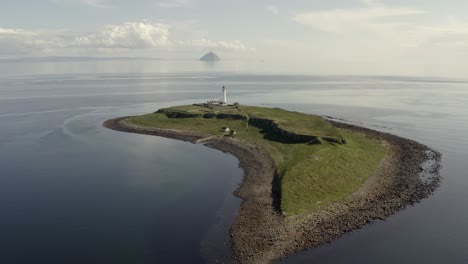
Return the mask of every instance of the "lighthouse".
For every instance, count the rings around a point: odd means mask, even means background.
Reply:
[[[222,88],[222,96],[220,100],[211,100],[207,102],[208,105],[212,105],[227,106],[227,89],[224,85]]]
[[[222,90],[223,96],[221,102],[223,104],[227,104],[227,89],[224,85],[222,88]]]

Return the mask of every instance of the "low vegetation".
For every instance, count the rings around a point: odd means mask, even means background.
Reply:
[[[236,138],[257,144],[266,149],[277,164],[278,170],[278,179],[275,184],[280,194],[280,206],[282,211],[289,216],[309,213],[319,208],[344,199],[358,190],[363,183],[377,171],[381,161],[388,151],[381,143],[367,137],[363,134],[341,130],[332,126],[329,122],[318,116],[292,112],[276,108],[267,108],[247,106],[214,106],[192,105],[162,109],[155,113],[131,118],[126,121],[140,126],[196,132],[207,136],[216,135],[223,136],[228,134],[221,131],[221,127],[228,127],[236,132]],[[300,142],[296,140],[289,140],[270,127],[256,125],[249,121],[258,118],[271,120],[282,129],[297,134],[314,136],[318,139],[313,142]],[[337,139],[331,141],[323,138]]]

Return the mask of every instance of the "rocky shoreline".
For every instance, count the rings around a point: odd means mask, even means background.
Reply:
[[[258,146],[244,141],[223,137],[210,138],[206,145],[227,152],[237,157],[244,172],[243,184],[235,191],[235,195],[243,199],[238,215],[231,229],[231,239],[235,260],[240,263],[268,263],[274,260],[284,258],[296,252],[328,243],[347,232],[359,229],[377,220],[383,220],[409,205],[415,204],[432,193],[437,187],[439,183],[440,154],[417,142],[386,133],[352,125],[330,121],[336,127],[363,133],[367,136],[379,140],[389,148],[389,155],[382,161],[379,173],[367,181],[363,187],[344,201],[330,205],[311,214],[291,217],[286,217],[277,209],[273,182],[276,178],[276,165],[268,153]],[[102,126],[118,131],[159,136],[193,142],[205,138],[205,135],[182,131],[140,127],[125,122],[126,117],[106,120]],[[426,169],[421,165],[428,160],[434,161]],[[428,180],[421,180],[422,173],[433,176]]]

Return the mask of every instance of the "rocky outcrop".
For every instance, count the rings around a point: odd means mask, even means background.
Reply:
[[[186,111],[176,111],[164,109],[160,109],[155,113],[163,113],[169,118],[189,118],[202,117],[202,114],[185,112]]]
[[[245,120],[248,118],[244,115],[238,114],[214,113],[215,112],[202,113],[194,113],[183,111],[178,111],[170,109],[160,109],[155,113],[161,113],[165,114],[168,118],[192,118],[201,117],[209,119],[210,118],[226,119],[241,120]]]
[[[216,118],[221,119],[226,119],[241,120],[245,120],[248,118],[244,115],[236,114],[228,114],[224,113],[220,113],[216,115]]]
[[[281,127],[276,121],[268,119],[252,117],[249,120],[249,124],[262,129],[266,129],[270,130],[283,138],[291,141],[300,143],[319,144],[323,143],[318,136],[300,134],[289,131]],[[341,139],[329,137],[322,137],[323,140],[333,143],[340,144],[345,144],[345,141]]]

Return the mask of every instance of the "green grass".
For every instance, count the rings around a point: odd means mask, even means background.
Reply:
[[[301,214],[330,203],[340,201],[356,191],[369,177],[375,174],[378,169],[380,162],[387,152],[386,148],[380,144],[361,135],[356,133],[344,133],[348,141],[347,145],[335,145],[329,144],[314,146],[310,149],[295,149],[295,157],[282,166],[283,172],[281,179],[282,193],[282,199],[281,206],[286,212],[294,214]]]
[[[128,120],[133,124],[150,127],[177,129],[187,131],[198,132],[203,135],[223,135],[219,128],[226,126],[237,131],[236,137],[262,146],[268,151],[277,164],[280,176],[281,208],[287,215],[293,215],[306,214],[330,204],[344,199],[359,189],[365,181],[377,171],[381,160],[387,154],[387,149],[380,143],[368,138],[364,134],[342,131],[334,127],[327,121],[317,116],[304,114],[278,109],[241,106],[241,110],[250,116],[277,119],[283,128],[323,136],[346,138],[347,144],[343,145],[324,142],[323,144],[311,145],[303,143],[287,144],[270,137],[266,137],[265,132],[258,128],[247,125],[247,120],[235,120],[211,118],[207,119],[201,117],[193,118],[167,118],[165,114],[158,113],[134,117]],[[205,109],[195,109],[190,105],[185,110],[205,111]],[[228,111],[240,111],[235,108]],[[183,108],[177,107],[180,112]]]
[[[226,126],[237,131],[241,131],[245,129],[246,121],[239,120],[211,119],[206,119],[201,117],[191,118],[169,118],[164,114],[158,113],[154,113],[131,118],[132,119],[127,120],[131,123],[142,126],[150,127],[154,127],[168,129],[173,129],[185,131],[200,132],[201,135],[223,135],[224,133],[220,131],[220,128]]]

